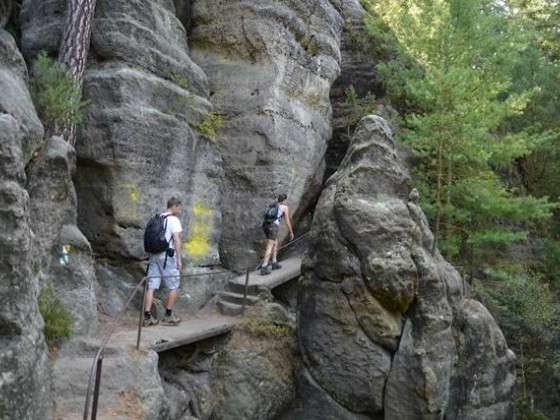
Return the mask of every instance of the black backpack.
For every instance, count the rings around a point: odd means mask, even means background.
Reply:
[[[166,239],[165,235],[167,224],[167,215],[156,214],[147,223],[144,234],[144,248],[147,253],[156,254],[164,252],[169,248],[169,243]]]
[[[264,219],[263,223],[266,224],[271,224],[275,222],[278,218],[279,209],[279,205],[276,201],[276,203],[271,204],[267,209],[264,214]]]

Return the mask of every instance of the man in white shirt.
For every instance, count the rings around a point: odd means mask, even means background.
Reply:
[[[177,198],[173,197],[167,201],[167,208],[161,215],[166,217],[165,222],[165,237],[169,244],[167,251],[157,254],[152,254],[150,257],[148,273],[148,288],[146,292],[145,301],[144,326],[158,325],[159,321],[152,316],[151,312],[154,290],[159,289],[163,275],[164,286],[167,291],[165,303],[166,313],[161,323],[174,326],[177,325],[182,321],[173,312],[173,306],[176,299],[180,280],[180,271],[182,267],[180,234],[182,231],[181,223],[178,217],[180,215],[182,203]]]

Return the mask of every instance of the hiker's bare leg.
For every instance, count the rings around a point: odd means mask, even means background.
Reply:
[[[265,254],[263,261],[262,266],[265,267],[267,266],[270,260],[271,255],[276,241],[272,240],[267,240],[267,242]]]
[[[154,289],[147,289],[145,296],[144,305],[144,311],[149,312],[151,309],[152,304],[153,300]]]
[[[166,296],[165,305],[166,309],[170,309],[169,310],[173,309],[173,306],[176,300],[178,292],[178,289],[169,290]]]
[[[272,251],[272,262],[277,262],[277,258],[278,244],[278,240],[275,240],[274,243]]]

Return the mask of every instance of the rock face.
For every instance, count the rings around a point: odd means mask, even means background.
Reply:
[[[221,257],[227,266],[242,269],[248,248],[260,249],[261,227],[263,210],[281,193],[286,192],[293,212],[297,220],[319,193],[324,167],[323,158],[331,131],[329,120],[331,113],[329,98],[331,84],[338,74],[340,58],[339,43],[341,24],[339,1],[319,0],[278,1],[272,0],[233,0],[221,2],[210,0],[197,0],[192,7],[192,26],[191,47],[194,60],[203,68],[209,78],[210,98],[225,120],[223,135],[226,140],[220,144],[224,165],[225,180],[222,213]]]
[[[144,227],[150,216],[163,209],[168,198],[175,195],[183,201],[183,252],[188,268],[219,264],[218,246],[221,221],[220,201],[222,168],[221,157],[215,144],[190,127],[203,120],[212,107],[208,99],[206,76],[190,58],[185,29],[176,16],[173,2],[166,0],[143,1],[139,2],[98,0],[88,66],[84,83],[84,96],[92,104],[86,108],[78,134],[76,186],[79,210],[78,225],[89,241],[96,255],[97,272],[104,276],[98,293],[105,298],[111,294],[109,288],[125,292],[143,276],[143,267],[138,262],[144,257],[142,236]],[[25,0],[22,9],[22,46],[29,62],[41,48],[56,55],[66,6],[66,0]],[[191,291],[194,303],[190,307],[186,299],[180,299],[190,310],[208,300],[208,296],[218,285],[209,280],[207,286]],[[111,314],[119,309],[118,297],[108,304]]]
[[[37,145],[42,141],[43,129],[36,115],[27,87],[27,72],[25,64],[12,36],[0,27],[0,114],[0,204],[0,302],[0,419],[44,419],[50,408],[49,380],[47,368],[47,351],[42,331],[43,321],[39,314],[36,301],[37,293],[36,267],[31,250],[33,237],[30,227],[29,196],[24,188],[26,179],[24,168]]]
[[[152,351],[138,351],[130,349],[116,348],[110,346],[106,349],[103,364],[101,388],[98,410],[98,418],[105,419],[118,419],[157,420],[162,419],[164,396],[164,391],[158,371],[158,354]],[[93,358],[99,346],[87,341],[75,340],[68,343],[60,349],[52,367],[55,409],[55,419],[72,420],[82,418],[89,374]]]
[[[307,371],[316,384],[308,398],[317,398],[318,388],[352,414],[385,419],[509,419],[513,418],[514,357],[495,321],[481,304],[464,296],[464,284],[458,273],[437,252],[431,253],[433,238],[425,216],[416,203],[417,195],[410,193],[408,173],[397,153],[388,124],[381,117],[369,116],[361,120],[339,170],[329,179],[321,197],[314,217],[310,250],[305,260],[298,299],[298,330],[300,347]],[[320,418],[310,400],[305,418]]]
[[[91,58],[84,85],[85,97],[93,103],[86,110],[77,146],[78,162],[77,187],[79,202],[89,203],[80,210],[80,225],[96,251],[110,259],[125,258],[139,259],[143,256],[142,231],[149,216],[165,207],[165,200],[175,194],[185,203],[184,223],[185,231],[184,252],[193,265],[206,265],[218,262],[217,247],[220,219],[219,200],[221,165],[219,154],[215,146],[190,128],[189,123],[197,122],[205,112],[211,110],[211,104],[206,100],[207,84],[205,75],[189,57],[185,29],[176,17],[173,3],[165,0],[133,3],[123,1],[98,1],[92,39]],[[55,53],[60,35],[61,12],[64,8],[65,0],[25,1],[22,13],[23,40],[24,50],[29,60],[42,48]]]
[[[168,1],[158,1],[134,3],[123,1],[98,1],[91,49],[98,63],[90,66],[86,75],[84,94],[94,102],[88,109],[80,132],[82,140],[78,144],[78,166],[77,187],[80,204],[80,223],[94,248],[110,259],[139,259],[144,255],[142,236],[145,224],[150,216],[164,208],[166,200],[174,194],[186,204],[183,216],[183,251],[190,265],[216,264],[219,260],[217,247],[221,217],[220,208],[220,188],[221,160],[215,145],[192,130],[189,125],[211,110],[211,105],[206,99],[207,83],[204,74],[189,58],[185,30],[175,16],[173,4]]]
[[[375,67],[381,58],[381,45],[368,34],[364,20],[365,11],[359,0],[342,0],[342,7],[343,29],[341,39],[341,71],[339,76],[333,83],[330,94],[330,99],[333,106],[333,114],[332,125],[333,133],[328,143],[328,148],[326,154],[326,166],[325,179],[335,172],[346,153],[350,140],[351,134],[355,128],[357,121],[364,113],[364,109],[354,109],[346,93],[347,89],[353,89],[358,98],[363,98],[372,93],[377,97],[383,96],[383,90],[376,74]]]
[[[95,270],[91,246],[77,226],[77,201],[72,176],[75,170],[75,149],[60,137],[51,137],[36,160],[29,167],[28,189],[30,197],[31,226],[35,236],[35,256],[40,268],[40,279],[41,287],[51,287],[65,308],[69,310],[74,320],[72,333],[76,335],[94,333],[97,322],[95,287]]]
[[[171,419],[182,419],[186,416],[190,415],[200,419],[245,419],[249,420],[277,418],[289,405],[295,396],[295,372],[297,361],[294,357],[295,345],[295,337],[291,333],[274,337],[262,335],[259,330],[249,330],[241,324],[229,337],[218,338],[198,343],[195,347],[185,347],[161,353],[159,367],[167,398],[167,416]],[[258,325],[265,328],[273,327],[272,318]]]

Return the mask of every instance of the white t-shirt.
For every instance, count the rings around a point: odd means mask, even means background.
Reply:
[[[282,218],[284,217],[286,205],[279,205],[278,207],[278,211],[276,220],[273,223],[277,225],[280,225]]]
[[[163,213],[163,215],[168,215],[166,222],[167,223],[166,228],[165,236],[167,241],[170,242],[170,248],[174,248],[174,241],[171,240],[174,233],[178,233],[182,232],[182,228],[180,220],[175,216],[174,216],[169,213]]]

